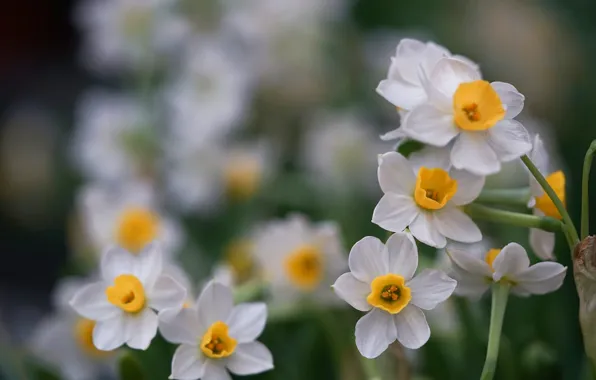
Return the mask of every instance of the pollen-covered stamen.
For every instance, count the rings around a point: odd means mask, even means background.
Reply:
[[[228,335],[228,327],[225,323],[218,321],[211,325],[201,340],[200,348],[203,354],[210,358],[216,359],[228,357],[233,353],[237,345],[237,341]]]
[[[417,176],[414,198],[419,207],[429,210],[438,210],[443,208],[447,203],[457,192],[457,181],[449,176],[448,172],[440,168],[431,168],[421,167]]]
[[[472,103],[463,107],[462,109],[466,114],[469,120],[473,122],[478,121],[482,118],[478,109],[478,105],[476,103]]]
[[[465,131],[484,131],[489,129],[505,117],[505,108],[498,94],[488,81],[478,80],[477,81],[462,83],[457,87],[453,97],[453,111],[455,124],[461,129]]]
[[[384,287],[381,293],[381,298],[386,301],[393,302],[391,301],[396,301],[400,298],[401,292],[400,288],[396,285],[392,284],[393,285],[388,285]]]
[[[388,312],[392,314],[397,314],[408,305],[411,299],[411,292],[410,288],[406,286],[404,277],[396,274],[388,274],[386,275],[376,277],[371,283],[371,291],[367,298],[367,302],[372,306]]]
[[[146,303],[144,287],[138,278],[133,275],[128,274],[124,274],[114,278],[114,286],[109,286],[105,291],[108,301],[114,305],[129,313],[136,313],[140,311],[144,308]]]

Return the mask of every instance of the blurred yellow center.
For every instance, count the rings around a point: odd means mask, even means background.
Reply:
[[[566,181],[564,173],[562,171],[558,171],[546,177],[547,181],[564,205],[566,204],[566,196],[565,187]],[[561,215],[551,199],[545,192],[542,196],[536,198],[536,208],[543,212],[547,216],[554,217],[552,218],[562,219]]]
[[[75,340],[81,350],[86,354],[92,356],[101,356],[106,354],[108,352],[97,349],[93,343],[93,330],[95,326],[95,321],[83,318],[80,318],[77,322],[74,327],[74,332]]]
[[[494,248],[492,249],[491,249],[487,252],[485,257],[485,261],[489,266],[494,273],[493,263],[496,258],[501,251],[501,249],[498,249]]]
[[[226,190],[229,197],[235,200],[245,200],[251,198],[257,191],[261,181],[262,173],[259,163],[254,160],[248,159],[243,160],[237,159],[231,162],[227,167],[224,173],[224,178]]]
[[[228,357],[234,352],[237,345],[237,341],[228,335],[228,327],[225,323],[218,321],[211,325],[201,340],[200,348],[204,355],[210,358],[218,359]]]
[[[460,84],[456,90],[453,100],[454,114],[454,121],[459,128],[468,131],[481,131],[486,130],[492,127],[505,116],[505,110],[501,101],[498,95],[489,82],[481,80],[470,82]]]
[[[117,224],[116,235],[117,241],[120,246],[132,253],[138,253],[149,243],[153,241],[157,237],[159,229],[159,219],[157,215],[148,209],[140,208],[129,208],[122,213]]]
[[[129,313],[136,313],[140,311],[144,308],[146,299],[143,285],[135,275],[125,274],[115,278],[114,285],[107,288],[106,293],[109,302],[125,311]]]
[[[287,276],[294,285],[304,290],[309,291],[315,289],[320,283],[322,279],[324,266],[323,257],[321,252],[316,246],[310,245],[304,245],[299,247],[291,253],[288,256],[285,260],[285,268]]]
[[[227,263],[231,269],[235,280],[239,283],[244,282],[252,276],[255,265],[252,255],[253,245],[251,241],[247,240],[237,240],[230,243],[226,249],[224,255]]]
[[[367,296],[367,301],[371,306],[379,308],[392,314],[397,314],[408,305],[411,299],[411,289],[405,285],[405,280],[402,276],[394,274],[386,274],[388,275],[379,276],[374,279],[371,284],[371,293]]]
[[[419,171],[417,178],[414,196],[416,203],[422,208],[430,210],[437,210],[443,208],[447,203],[457,192],[457,181],[451,178],[445,170],[437,168],[431,169],[423,167]]]

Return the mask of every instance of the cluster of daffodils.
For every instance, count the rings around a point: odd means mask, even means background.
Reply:
[[[532,139],[523,125],[514,119],[522,110],[525,97],[510,83],[483,81],[478,65],[436,44],[404,39],[399,44],[391,62],[387,79],[380,82],[376,91],[396,107],[401,119],[400,127],[382,136],[384,140],[399,139],[398,146],[409,140],[421,143],[422,148],[406,156],[394,151],[378,155],[378,182],[384,194],[375,208],[372,217],[374,223],[393,234],[385,244],[374,237],[366,237],[354,245],[349,256],[349,272],[340,276],[333,286],[335,293],[356,309],[368,313],[355,324],[356,346],[365,358],[376,358],[396,340],[407,348],[416,349],[425,344],[431,335],[423,310],[433,309],[453,294],[479,298],[491,285],[504,286],[520,297],[556,291],[563,283],[567,268],[555,262],[542,262],[531,266],[527,251],[518,243],[511,243],[502,248],[482,248],[483,233],[471,216],[466,213],[466,207],[478,199],[485,186],[485,177],[500,171],[503,163],[524,157],[534,163],[561,200],[565,202],[565,179],[562,171],[551,173],[546,152],[539,136]],[[415,276],[418,260],[416,240],[426,245],[445,250],[452,264],[446,273],[435,269],[428,269]],[[532,174],[526,204],[539,217],[563,218],[555,205]],[[539,259],[553,259],[554,233],[531,228],[530,243]]]

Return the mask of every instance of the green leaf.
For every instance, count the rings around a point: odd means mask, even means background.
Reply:
[[[127,352],[120,358],[118,367],[119,377],[122,380],[146,380],[146,377],[137,359],[129,352]]]

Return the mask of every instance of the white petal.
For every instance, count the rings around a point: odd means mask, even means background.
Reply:
[[[233,298],[231,290],[222,284],[211,281],[211,282],[207,284],[201,293],[197,302],[197,307],[199,315],[199,320],[202,325],[207,327],[218,321],[225,321],[228,319],[233,308]]]
[[[187,296],[187,292],[185,288],[171,277],[166,275],[162,275],[157,278],[153,287],[148,295],[150,307],[158,311],[170,308],[181,308]]]
[[[368,236],[355,243],[350,252],[349,257],[349,267],[354,277],[362,282],[369,283],[378,276],[388,273],[388,265],[387,252],[383,243],[375,237]]]
[[[411,138],[421,142],[436,146],[445,146],[459,134],[459,130],[454,123],[452,114],[444,112],[428,104],[423,104],[414,108],[407,114],[402,123],[402,129]]]
[[[401,232],[415,219],[419,212],[417,207],[412,197],[408,197],[389,193],[383,196],[373,211],[372,222],[384,229],[393,232]]]
[[[158,316],[159,326],[159,330],[164,339],[172,343],[179,344],[187,344],[196,345],[199,335],[202,334],[205,328],[199,322],[197,311],[191,308],[185,308],[183,309],[169,309],[161,311]]]
[[[96,282],[85,286],[77,292],[70,302],[70,304],[74,310],[85,318],[98,321],[112,318],[120,314],[120,310],[115,306],[108,302],[106,294],[106,285],[102,282]]]
[[[459,296],[468,297],[474,299],[479,299],[489,288],[492,283],[492,279],[489,277],[477,275],[462,271],[461,269],[455,269],[452,273],[457,282],[457,286],[454,293]]]
[[[549,156],[544,146],[544,144],[540,136],[536,133],[534,140],[532,149],[529,155],[530,159],[543,175],[547,175],[550,168]],[[538,197],[543,195],[544,191],[540,185],[536,180],[533,175],[528,172],[530,178],[530,182],[531,194]],[[532,197],[527,207],[533,208],[535,204],[535,199]]]
[[[146,307],[144,310],[134,315],[128,314],[126,315],[127,333],[127,345],[132,348],[142,350],[146,350],[149,346],[153,338],[156,336],[158,327],[158,319],[156,313],[152,310]]]
[[[390,236],[386,243],[386,246],[388,254],[388,268],[389,272],[403,276],[408,281],[414,274],[418,265],[418,253],[416,244],[411,234],[402,232],[398,232]]]
[[[206,359],[204,366],[204,375],[202,380],[232,380],[232,379],[225,367],[225,361],[221,361],[209,359]]]
[[[455,204],[459,206],[468,204],[475,200],[483,189],[485,182],[485,177],[481,176],[475,175],[467,171],[454,169],[450,172],[450,176],[457,181],[457,191],[451,201]]]
[[[229,325],[229,335],[234,338],[240,343],[244,343],[254,341],[264,330],[267,318],[267,307],[265,303],[259,302],[254,303],[244,303],[234,307],[226,323]]]
[[[412,304],[422,309],[431,310],[435,308],[437,304],[442,302],[451,296],[457,285],[457,281],[451,278],[441,271],[432,269],[426,269],[406,284],[411,290]]]
[[[396,337],[395,324],[394,326],[392,315],[384,311],[375,308],[357,321],[356,328],[355,327],[356,344],[361,355],[369,359],[373,359],[377,357],[387,349],[389,345],[395,341]]]
[[[424,56],[428,46],[423,42],[414,39],[404,38],[399,43],[396,49],[396,53],[395,57],[392,57],[392,63],[388,74],[388,78],[393,79],[402,78],[410,83],[414,84],[419,83],[418,76],[418,68]]]
[[[478,258],[467,252],[461,250],[455,249],[448,249],[447,253],[450,258],[453,265],[458,268],[464,273],[468,273],[473,275],[491,278],[492,276],[492,272],[489,266],[485,261]]]
[[[352,273],[343,273],[332,286],[335,293],[342,299],[359,311],[368,311],[373,307],[365,300],[371,291],[370,285],[357,279]]]
[[[442,147],[438,147],[427,145],[420,150],[412,153],[409,155],[408,160],[415,173],[418,173],[421,167],[434,168],[440,168],[449,172],[451,165],[450,154],[451,148],[450,146]]]
[[[385,193],[392,193],[402,195],[411,196],[415,190],[416,177],[408,160],[401,154],[394,152],[389,152],[379,156],[378,161],[378,178],[381,189]]]
[[[488,135],[484,132],[462,132],[456,140],[451,153],[451,158],[453,166],[458,169],[466,170],[474,174],[484,176],[497,173],[501,167],[499,159],[497,155],[489,143]]]
[[[162,271],[163,266],[162,265],[163,255],[160,243],[154,242],[145,246],[143,250],[135,256],[133,273],[141,281],[146,288],[152,288]]]
[[[495,259],[493,263],[494,272],[493,276],[493,280],[498,281],[505,276],[511,277],[525,270],[529,267],[530,263],[526,250],[520,245],[516,243],[510,243],[502,249]]]
[[[477,68],[459,59],[449,58],[443,58],[438,61],[428,79],[428,81],[425,85],[430,101],[448,111],[453,108],[453,96],[459,85],[465,82],[471,82],[482,78]]]
[[[381,81],[377,87],[376,92],[395,106],[405,110],[410,110],[425,101],[427,97],[424,88],[420,85],[416,85],[400,80],[390,80],[386,79]]]
[[[529,133],[523,125],[517,121],[505,119],[500,121],[488,131],[489,138],[488,142],[501,161],[505,162],[514,160],[530,152],[532,148],[532,145]]]
[[[498,95],[506,110],[506,114],[505,118],[511,119],[517,116],[522,110],[524,106],[525,97],[512,85],[508,83],[500,82],[492,82],[491,85]]]
[[[129,274],[133,273],[134,262],[135,258],[132,254],[122,248],[114,246],[106,249],[102,255],[101,262],[101,270],[102,276],[107,283],[113,283],[115,278],[122,274]]]
[[[530,245],[535,253],[540,259],[545,260],[554,260],[555,258],[553,253],[555,246],[555,234],[550,232],[545,231],[538,229],[530,229]]]
[[[482,240],[482,234],[480,230],[470,217],[458,208],[454,207],[448,205],[448,206],[434,213],[434,225],[442,235],[448,238],[459,242],[468,243],[478,242]]]
[[[517,287],[529,293],[539,295],[552,292],[558,289],[562,284],[566,274],[567,268],[556,262],[542,262],[532,266],[524,271],[514,276],[513,279],[517,283]]]
[[[396,129],[388,132],[380,136],[380,139],[384,141],[396,140],[397,139],[403,139],[407,136],[406,135],[401,128],[400,126]],[[397,143],[400,144],[401,140]]]
[[[169,379],[184,380],[196,380],[204,377],[204,358],[199,354],[199,350],[197,346],[189,345],[180,345],[175,352],[172,361],[172,373]]]
[[[117,316],[107,320],[97,322],[94,328],[92,337],[94,345],[100,350],[109,351],[113,350],[123,345],[126,339],[126,324],[123,316]]]
[[[405,347],[411,349],[418,349],[426,343],[430,337],[430,330],[424,314],[421,309],[413,305],[409,305],[399,313],[394,316],[395,325],[397,334],[397,340]]]
[[[227,368],[233,373],[237,375],[249,375],[261,373],[273,369],[273,358],[271,353],[265,345],[259,342],[251,342],[238,344],[237,348],[226,364]]]
[[[421,212],[408,227],[416,239],[430,246],[437,248],[442,248],[446,246],[446,239],[438,230],[434,224],[434,217],[432,213],[426,212]]]

